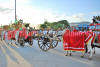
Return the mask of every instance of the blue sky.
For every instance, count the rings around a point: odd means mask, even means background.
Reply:
[[[99,7],[100,1],[100,0],[32,0],[31,3],[31,4],[33,7],[42,8],[52,9],[52,10],[65,13],[69,15],[75,14],[78,13],[87,13],[91,12],[100,11],[100,5]]]
[[[87,21],[92,22],[92,20],[91,20],[93,16],[95,16],[100,15],[100,8],[99,6],[100,0],[17,0],[17,15],[18,19],[22,19],[26,22],[37,24],[43,23],[44,22],[44,18],[45,19],[51,22],[56,21],[63,20],[67,20],[71,23],[72,22],[76,22]],[[3,21],[4,21],[5,18],[6,19],[5,22],[5,24],[7,23],[11,23],[9,22],[14,21],[14,0],[0,0],[0,17],[3,18],[3,19],[0,20]],[[6,9],[8,10],[5,10]]]

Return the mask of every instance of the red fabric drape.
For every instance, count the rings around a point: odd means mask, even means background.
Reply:
[[[89,43],[88,42],[91,38],[93,36],[93,32],[88,31],[84,33],[85,35],[85,43]]]
[[[12,39],[11,38],[11,31],[8,31],[8,40]]]
[[[98,34],[98,43],[100,43],[100,34]]]
[[[84,51],[84,44],[85,38],[83,33],[81,32],[67,32],[67,30],[64,34],[63,39],[63,44],[64,50],[68,50],[79,51]]]

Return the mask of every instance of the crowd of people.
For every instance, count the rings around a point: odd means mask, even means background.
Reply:
[[[100,23],[100,16],[94,16],[93,19],[93,23]]]
[[[35,30],[23,28],[24,29],[14,30],[2,30],[0,36],[1,36],[1,40],[5,40],[6,44],[7,43],[11,42],[11,38],[15,38],[16,42],[18,42],[18,39],[20,35],[20,32],[25,30],[25,33],[22,34],[26,35],[23,37],[29,36],[30,31],[31,32],[30,36],[38,38],[40,36],[55,36],[56,34],[57,37],[62,36],[62,35],[64,31],[63,30],[59,28],[58,30],[48,29],[39,29]]]
[[[38,38],[40,36],[46,36],[51,37],[55,36],[58,37],[63,38],[63,43],[64,41],[64,35],[67,36],[65,35],[69,36],[71,35],[70,39],[69,40],[71,40],[71,37],[76,36],[76,34],[84,33],[85,34],[84,38],[85,38],[84,44],[85,43],[89,45],[87,46],[90,52],[91,50],[92,52],[92,48],[91,44],[93,44],[92,40],[93,42],[95,38],[95,34],[91,29],[90,31],[88,27],[88,29],[82,28],[82,30],[78,30],[74,29],[73,30],[67,27],[66,29],[61,29],[59,28],[58,30],[50,29],[42,29],[34,30],[30,29],[28,30],[25,28],[18,30],[2,30],[0,36],[1,34],[1,40],[3,40],[8,44],[12,42],[12,39],[10,38],[15,38],[15,42],[18,43],[19,36],[24,36],[24,38],[27,38],[27,36],[35,37]],[[71,33],[68,35],[66,34],[70,31]],[[68,40],[68,37],[66,37],[65,40],[66,42],[66,38]],[[77,37],[76,40],[79,39],[81,39]],[[90,54],[91,56],[89,57],[92,57],[92,53]],[[19,34],[24,33],[21,35]],[[76,32],[75,34],[73,33]],[[86,41],[87,39],[87,43]]]

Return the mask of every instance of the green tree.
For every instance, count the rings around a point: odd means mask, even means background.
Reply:
[[[66,20],[62,20],[60,21],[57,22],[65,25],[70,26],[68,21]]]
[[[46,28],[50,28],[50,23],[46,20],[45,19],[44,24],[42,24],[41,23],[40,28],[45,29]]]
[[[54,22],[51,24],[51,28],[56,29],[60,28],[64,29],[68,26],[70,26],[67,20],[60,20],[62,21]]]
[[[42,24],[41,23],[40,28],[50,28],[54,29],[63,28],[63,29],[67,27],[68,26],[70,26],[67,20],[63,20],[55,22],[51,22],[51,23],[46,20],[45,22],[44,20],[44,24]]]
[[[40,27],[42,29],[44,29],[48,27],[44,24],[41,24]]]

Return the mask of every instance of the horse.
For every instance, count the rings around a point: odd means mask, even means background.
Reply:
[[[83,36],[84,40],[82,40],[83,41],[83,45],[85,45],[83,46],[86,49],[82,50],[83,53],[82,53],[82,56],[81,56],[83,58],[84,57],[85,53],[89,53],[90,55],[89,55],[89,59],[92,59],[92,46],[91,43],[94,37],[93,37],[93,33],[88,32],[88,33],[81,32],[82,36]],[[72,51],[73,51],[72,49],[68,49],[66,56],[69,54],[71,56],[72,55]],[[67,35],[68,32],[72,32],[70,30],[68,30],[64,33],[63,38],[64,39],[64,35]],[[70,36],[71,33],[69,33],[69,37],[67,37],[67,40],[70,40],[71,39]],[[78,39],[82,39],[82,38],[78,38]],[[68,44],[70,44],[70,42]],[[78,51],[80,51],[79,49]],[[86,35],[87,35],[87,38]],[[80,32],[79,32],[80,33]],[[88,35],[87,34],[88,34]],[[73,40],[73,39],[72,39]],[[88,42],[87,41],[88,41]],[[70,46],[70,45],[69,46]]]
[[[95,55],[95,47],[100,48],[100,34],[97,34],[95,37],[94,43],[92,45],[92,49],[94,49],[94,52],[93,52]]]

